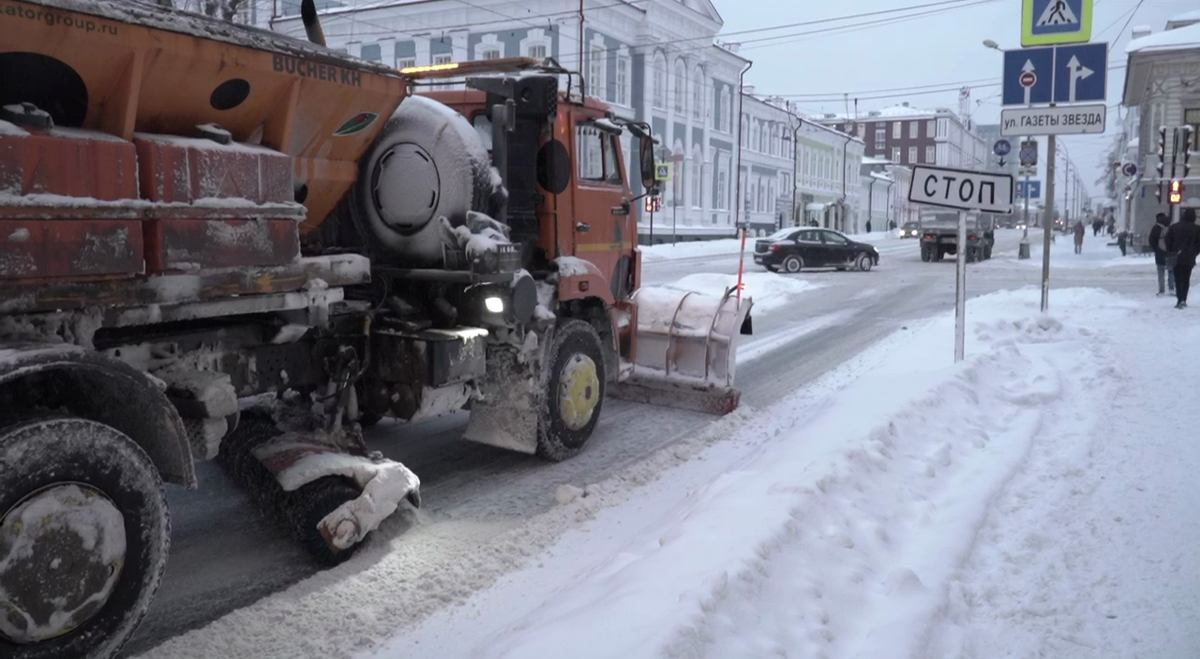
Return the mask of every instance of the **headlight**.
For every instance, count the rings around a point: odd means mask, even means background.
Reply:
[[[497,296],[492,296],[485,298],[484,304],[487,311],[496,314],[503,313],[504,309],[504,303],[503,299]]]

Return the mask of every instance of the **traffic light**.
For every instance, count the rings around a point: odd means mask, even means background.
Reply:
[[[647,196],[645,199],[645,211],[649,213],[661,212],[661,197],[655,196]]]
[[[1162,181],[1164,177],[1164,173],[1166,149],[1166,142],[1167,128],[1163,125],[1159,130],[1159,137],[1156,149],[1156,153],[1158,160],[1156,167],[1157,178],[1159,181],[1156,187],[1156,197],[1158,202],[1162,204],[1164,193],[1164,185]]]
[[[1182,177],[1187,178],[1189,174],[1190,168],[1189,160],[1190,158],[1192,147],[1195,143],[1195,138],[1193,133],[1194,129],[1191,125],[1186,125],[1182,127],[1182,141],[1183,145],[1182,156]]]
[[[1181,203],[1183,195],[1184,187],[1182,180],[1176,179],[1170,180],[1170,190],[1168,202],[1170,204],[1177,204]]]

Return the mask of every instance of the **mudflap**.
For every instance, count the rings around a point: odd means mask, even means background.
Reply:
[[[464,437],[468,440],[522,453],[535,454],[537,449],[539,413],[544,404],[543,370],[540,366],[543,347],[538,334],[529,331],[522,347],[498,344],[488,346],[486,376],[477,385],[479,396],[471,400],[469,423]]]
[[[753,331],[750,313],[753,303],[751,298],[737,299],[735,290],[730,288],[720,297],[667,288],[643,287],[634,294],[636,332],[629,360],[623,363],[619,383],[610,390],[618,398],[721,415],[734,411],[740,403],[740,392],[734,387],[736,364],[736,347],[738,336]]]

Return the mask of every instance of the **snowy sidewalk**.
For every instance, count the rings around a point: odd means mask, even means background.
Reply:
[[[1005,293],[971,301],[970,359],[960,366],[948,364],[950,319],[943,317],[867,352],[872,378],[852,383],[817,406],[796,397],[740,421],[729,445],[715,445],[700,457],[722,465],[715,477],[680,492],[678,480],[605,510],[606,482],[588,487],[594,498],[567,496],[563,506],[593,520],[555,545],[533,566],[506,577],[494,591],[473,599],[464,615],[442,616],[367,657],[406,657],[416,641],[442,658],[777,657],[863,658],[1043,656],[1064,657],[1193,657],[1197,648],[1197,567],[1189,551],[1200,539],[1189,513],[1200,500],[1200,488],[1190,476],[1200,465],[1200,453],[1183,429],[1195,413],[1160,409],[1159,423],[1145,424],[1153,407],[1143,394],[1163,390],[1159,376],[1179,355],[1143,364],[1141,345],[1157,323],[1200,337],[1183,315],[1096,291],[1057,291],[1054,317],[1038,317],[1036,292]]]

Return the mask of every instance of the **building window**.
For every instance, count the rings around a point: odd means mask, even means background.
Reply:
[[[910,121],[908,124],[908,137],[911,139],[917,139],[919,130],[919,125],[920,125],[918,121]]]
[[[936,120],[928,120],[926,123],[926,133],[925,137],[932,138],[936,136]]]
[[[656,55],[653,70],[653,107],[661,109],[666,108],[666,70],[665,59],[660,55]]]
[[[396,68],[399,69],[411,68],[416,66],[416,62],[415,58],[403,58],[396,60]]]
[[[628,72],[629,62],[628,58],[622,57],[616,61],[616,103],[620,105],[628,105]]]
[[[703,208],[703,157],[699,148],[694,146],[692,157],[690,176],[690,200],[692,208]]]
[[[912,164],[916,164],[918,161],[918,148],[914,146],[908,148],[908,158],[907,163]]]
[[[893,139],[900,139],[902,136],[902,122],[898,121],[892,123],[892,135]]]
[[[899,163],[901,155],[899,147],[893,147],[891,151],[891,159],[893,163]]]
[[[760,131],[760,126],[758,122],[752,122],[750,142],[749,148],[756,151],[758,148]]]
[[[945,138],[948,133],[948,120],[943,118],[937,120],[937,137],[941,138]]]
[[[373,62],[382,62],[381,47],[379,44],[368,44],[362,46],[360,55],[361,59]]]
[[[434,65],[447,64],[451,63],[453,59],[452,54],[445,54],[441,55],[435,55],[432,62]]]
[[[936,150],[934,146],[927,146],[925,149],[925,164],[934,164],[936,155]]]
[[[546,46],[543,44],[539,44],[535,45],[530,45],[527,49],[527,56],[540,61],[546,59]]]
[[[496,48],[487,48],[482,51],[480,59],[485,60],[495,60],[500,58],[500,51]]]
[[[721,103],[720,107],[721,119],[721,129],[726,132],[730,132],[732,123],[731,112],[731,93],[728,87],[722,87],[721,94]]]
[[[687,83],[686,72],[684,64],[682,60],[678,60],[675,66],[674,75],[674,83],[675,87],[674,94],[674,109],[676,113],[682,114],[685,110],[686,89]]]
[[[1200,150],[1200,109],[1184,109],[1184,123],[1192,127],[1192,134],[1193,142],[1191,149],[1195,151]]]
[[[875,133],[875,151],[883,151],[886,147],[886,129],[881,126],[876,128]]]
[[[727,159],[722,155],[719,160],[717,179],[716,200],[716,208],[722,210],[729,210],[728,181],[729,176],[728,163]]]
[[[705,90],[703,75],[701,69],[697,68],[694,73],[692,84],[692,115],[694,119],[702,119],[705,104],[703,102]]]
[[[590,51],[589,74],[589,78],[588,82],[594,97],[601,98],[607,100],[608,96],[603,75],[604,69],[605,50],[603,46],[593,45]]]

